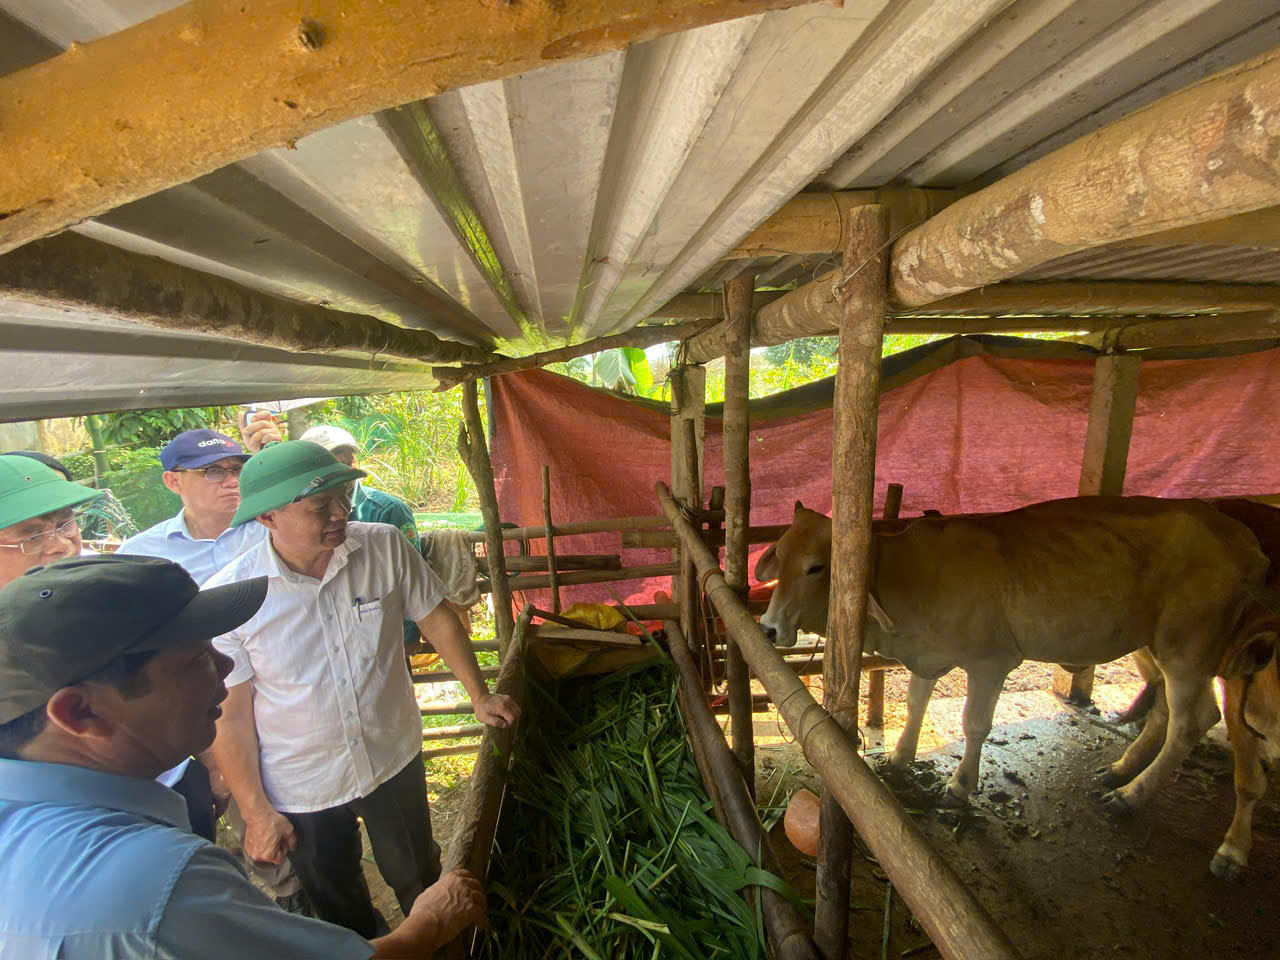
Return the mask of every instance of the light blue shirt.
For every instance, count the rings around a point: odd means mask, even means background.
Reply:
[[[191,834],[183,798],[157,782],[66,765],[0,759],[0,960],[228,960],[275,960],[286,957],[367,960],[374,951],[368,942],[347,929],[282,911],[254,886],[231,854]]]
[[[229,528],[215,539],[194,539],[187,528],[184,508],[174,517],[155,525],[123,542],[117,553],[154,556],[177,562],[201,585],[220,569],[266,538],[268,531],[255,520],[238,527]]]

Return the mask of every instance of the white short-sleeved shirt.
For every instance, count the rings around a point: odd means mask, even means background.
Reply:
[[[263,575],[269,577],[266,600],[253,618],[213,643],[236,663],[226,682],[229,687],[251,681],[264,791],[277,810],[300,813],[330,808],[368,794],[403,768],[422,749],[421,721],[404,655],[402,620],[421,620],[441,602],[445,593],[439,579],[394,526],[351,522],[346,541],[336,549],[321,581],[290,571],[279,558],[268,539],[230,563],[205,583],[206,588]]]

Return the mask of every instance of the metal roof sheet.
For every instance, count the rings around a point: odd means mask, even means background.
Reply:
[[[822,258],[778,257],[728,263],[720,259],[752,229],[801,190],[878,186],[892,181],[939,187],[991,180],[1171,91],[1280,44],[1280,14],[1271,0],[847,0],[842,8],[815,4],[675,34],[619,52],[452,92],[389,113],[350,121],[124,207],[74,228],[106,242],[163,257],[274,294],[359,312],[454,339],[529,353],[549,340],[580,339],[634,326],[676,294],[713,286],[742,269],[756,269],[762,284],[804,282]],[[0,0],[0,70],[10,70],[177,6],[167,0]],[[1280,263],[1274,250],[1182,247],[1089,251],[1042,266],[1031,278],[1145,278],[1280,283]],[[10,395],[39,387],[25,340],[43,323],[0,301],[0,361],[10,388],[0,395],[0,419],[45,408]],[[82,379],[61,379],[66,405],[140,404],[110,390],[104,362],[68,361]],[[352,372],[343,389],[391,390],[411,379],[404,363]],[[220,373],[220,395],[266,396],[248,365],[234,363]],[[297,389],[320,394],[323,365],[300,359]],[[167,395],[176,404],[211,395],[174,386]],[[80,317],[102,337],[124,329]],[[179,340],[147,333],[148,351]]]

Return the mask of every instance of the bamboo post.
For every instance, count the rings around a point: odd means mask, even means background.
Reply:
[[[725,576],[731,587],[738,591],[745,603],[747,593],[747,533],[750,517],[749,390],[750,365],[751,309],[755,280],[754,273],[742,272],[724,284],[726,322],[731,332],[725,351],[725,398],[723,412],[723,456],[725,480]],[[751,706],[750,674],[736,643],[729,637],[726,644],[726,670],[734,755],[737,760],[750,795],[755,796],[754,730]]]
[[[94,487],[101,487],[103,474],[109,471],[109,467],[105,450],[104,440],[97,417],[93,413],[85,416],[85,425],[90,437],[92,446],[92,457],[94,465]]]
[[[718,636],[713,624],[708,625],[705,615],[699,615],[699,624],[703,629],[704,633],[707,667],[705,679],[705,689],[709,692],[718,678],[716,674],[716,665],[723,662],[723,656],[719,651]],[[721,486],[713,486],[708,503],[710,516],[723,515],[725,499],[725,488]],[[718,521],[708,519],[704,541],[710,544],[718,540],[718,546],[714,549],[718,558],[719,546],[723,546],[725,533]]]
[[[670,622],[665,624],[671,654],[680,674],[678,696],[691,741],[698,742],[725,811],[728,828],[735,839],[762,869],[780,875],[778,863],[741,774],[741,769],[706,701],[695,665],[678,624]],[[790,902],[772,889],[759,887],[760,904],[774,956],[780,960],[817,960],[807,922]]]
[[[867,727],[883,728],[884,720],[884,702],[885,680],[884,670],[870,671],[868,677],[868,694]],[[896,520],[899,516],[904,489],[902,484],[890,483],[887,488],[882,518],[886,520]]]
[[[546,545],[549,583],[552,596],[552,609],[555,614],[559,614],[562,608],[561,603],[554,539],[555,535],[552,523],[550,490],[550,468],[549,464],[542,464],[542,475],[543,515],[546,533]]]
[[[829,629],[823,675],[825,709],[845,730],[857,728],[858,694],[870,573],[876,437],[883,331],[887,314],[888,212],[883,206],[871,205],[851,210],[838,295],[843,303],[834,401],[832,542]],[[824,960],[842,960],[847,955],[852,827],[837,798],[825,786],[822,793],[816,886],[815,941]]]
[[[459,427],[458,448],[476,486],[485,528],[490,581],[494,608],[497,637],[504,655],[513,635],[512,597],[505,568],[503,541],[493,471],[478,404],[478,389],[475,381],[468,381],[463,386],[463,403],[464,423]]]
[[[453,840],[445,851],[442,874],[461,868],[468,869],[483,881],[486,877],[506,783],[507,773],[516,732],[514,728],[488,727],[479,746],[467,745],[456,752],[476,750],[478,754],[465,803],[459,814]],[[513,625],[508,651],[495,685],[495,692],[510,696],[523,705],[524,695],[524,658],[527,647],[526,641],[532,608],[527,604]],[[446,960],[461,960],[468,955],[467,948],[473,938],[473,931],[469,928],[458,935],[445,949]],[[453,748],[437,748],[435,755],[444,755]]]
[[[658,482],[654,490],[666,516],[692,554],[710,600],[741,647],[749,666],[764,686],[810,762],[841,805],[903,899],[944,957],[954,960],[1019,960],[1018,952],[950,866],[933,849],[902,806],[864,762],[846,731],[814,701],[796,674],[769,640],[720,572],[714,556],[684,517],[666,485]]]
[[[702,451],[705,435],[705,367],[684,365],[672,371],[671,430],[672,488],[690,509],[700,509],[702,501]],[[700,596],[692,565],[677,544],[672,544],[672,560],[682,564],[680,575],[672,580],[672,596],[681,604],[681,624],[692,649],[700,650],[706,639],[700,611]]]

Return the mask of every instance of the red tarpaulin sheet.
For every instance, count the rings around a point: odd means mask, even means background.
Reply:
[[[922,360],[886,360],[879,422],[876,479],[877,512],[889,481],[905,485],[902,516],[937,508],[945,514],[998,511],[1076,494],[1088,416],[1095,352],[1062,344],[1000,346],[1002,338],[958,338],[959,347],[924,351]],[[541,464],[551,465],[553,519],[562,522],[658,514],[653,483],[670,478],[669,417],[659,409],[542,370],[508,375],[490,382],[494,431],[491,446],[502,520],[522,525],[542,525]],[[1280,394],[1280,348],[1205,359],[1152,359],[1143,362],[1124,493],[1130,495],[1185,497],[1280,493],[1280,452],[1274,439],[1280,426],[1280,410],[1271,399]],[[829,384],[791,392],[814,397],[826,390],[826,405],[806,410],[778,401],[751,415],[752,524],[789,523],[795,500],[828,514],[831,507],[832,415]],[[721,421],[707,415],[703,490],[723,484]],[[557,538],[557,553],[619,553],[619,536],[615,533]],[[612,584],[624,601],[647,602],[666,579]],[[610,602],[608,591],[596,585],[562,588],[563,602]],[[667,550],[622,550],[625,566],[669,561]],[[545,590],[527,596],[544,609],[550,604]],[[530,548],[543,553],[543,541],[533,541]]]

